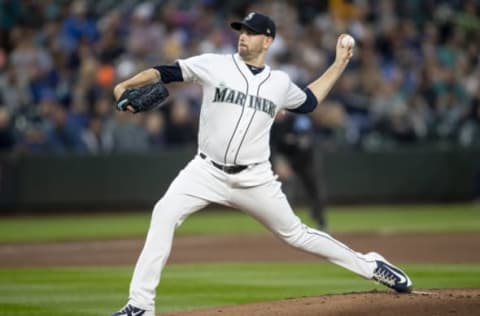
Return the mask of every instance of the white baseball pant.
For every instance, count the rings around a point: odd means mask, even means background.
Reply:
[[[256,219],[282,240],[292,246],[327,259],[332,262],[364,277],[370,279],[376,266],[375,260],[355,251],[323,232],[310,228],[303,224],[293,211],[281,189],[281,183],[277,180],[268,161],[251,166],[247,169],[237,174],[228,174],[212,165],[208,158],[202,159],[197,155],[179,174],[171,184],[164,196],[157,202],[154,208],[148,233],[144,247],[138,259],[130,285],[130,292],[129,303],[146,310],[154,310],[155,292],[160,280],[161,272],[169,256],[175,229],[191,214],[205,207],[212,202],[235,208],[243,211]]]

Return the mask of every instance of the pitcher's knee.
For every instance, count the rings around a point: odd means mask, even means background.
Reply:
[[[170,222],[176,224],[179,220],[181,216],[179,207],[173,203],[168,202],[165,198],[161,198],[155,205],[153,209],[152,216],[152,222],[155,221]]]
[[[301,224],[296,226],[291,230],[287,232],[279,233],[278,235],[282,240],[288,244],[293,247],[299,248],[303,248],[306,239],[307,233],[307,228],[305,225]]]

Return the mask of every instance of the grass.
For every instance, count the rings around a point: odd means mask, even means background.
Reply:
[[[283,299],[287,298],[356,291],[365,291],[384,288],[354,275],[345,270],[328,263],[255,263],[228,263],[226,264],[178,265],[167,266],[158,292],[157,311],[167,311]],[[122,267],[109,267],[93,268],[0,269],[0,315],[11,316],[43,316],[58,315],[81,316],[107,315],[124,303],[128,292],[127,286],[133,269]],[[480,265],[425,265],[413,264],[401,266],[407,269],[418,288],[476,287],[480,287]]]
[[[164,270],[158,293],[157,311],[168,311],[282,299],[287,298],[356,291],[364,291],[383,288],[350,273],[334,265],[323,263],[245,263],[170,265]],[[125,303],[133,267],[117,267],[41,268],[16,268],[0,269],[0,316],[42,316],[59,315],[80,316],[107,315]],[[331,230],[335,232],[441,232],[480,231],[480,210],[470,205],[452,205],[336,207],[329,208],[328,217]],[[147,212],[120,214],[18,217],[0,217],[0,242],[4,243],[126,238],[143,238],[147,230],[150,216]],[[480,287],[480,265],[409,264],[401,266],[407,269],[418,288]],[[265,229],[249,217],[239,212],[204,212],[190,217],[177,232],[181,235],[202,234],[267,233]],[[307,224],[313,224],[305,210],[298,212]]]
[[[379,232],[383,233],[408,232],[439,232],[480,231],[480,209],[468,204],[456,204],[452,205],[411,205],[389,206],[347,207],[333,207],[328,210],[328,219],[331,232]],[[148,227],[150,215],[147,211],[127,214],[77,215],[21,217],[4,217],[0,219],[0,242],[6,243],[104,239],[127,238],[144,238]],[[240,212],[233,212],[207,211],[192,215],[178,230],[179,235],[196,234],[267,233],[265,229],[251,218]],[[298,214],[309,226],[314,224],[305,210],[299,210]]]
[[[359,232],[366,232],[373,231],[386,233],[405,232],[445,232],[468,231],[480,231],[480,207],[469,204],[450,204],[445,205],[413,205],[393,206],[357,207],[353,209],[346,207],[335,208],[332,212],[331,224],[337,231],[348,232],[352,231]]]

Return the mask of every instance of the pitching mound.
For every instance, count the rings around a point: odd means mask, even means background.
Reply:
[[[214,315],[237,316],[349,316],[398,316],[448,316],[456,315],[469,316],[479,315],[480,307],[480,289],[444,289],[440,290],[428,290],[416,291],[411,294],[397,294],[389,292],[378,292],[358,293],[291,299],[273,302],[266,302],[226,307],[221,307],[161,314],[163,316],[210,316]]]

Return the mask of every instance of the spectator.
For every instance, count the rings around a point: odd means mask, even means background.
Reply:
[[[17,28],[14,32],[13,38],[15,38],[14,47],[9,59],[12,68],[16,73],[15,77],[18,81],[20,85],[24,85],[38,78],[45,78],[51,72],[53,63],[49,52],[43,48],[36,45],[34,36],[36,32],[32,29],[26,28]],[[37,98],[34,102],[38,102]]]
[[[28,82],[23,82],[23,83],[18,80],[17,73],[11,65],[7,65],[5,71],[0,73],[0,95],[3,101],[4,106],[8,108],[11,113],[15,113],[21,110],[21,108],[31,103],[31,98],[28,87],[26,84]]]
[[[76,0],[71,3],[69,10],[69,14],[63,23],[61,31],[62,45],[63,51],[67,53],[73,53],[82,41],[92,45],[98,42],[99,36],[95,20],[89,17],[88,12],[88,3],[84,0]]]
[[[49,116],[48,125],[46,129],[46,146],[48,151],[56,153],[83,152],[86,150],[85,146],[81,140],[81,131],[80,127],[71,121],[69,121],[69,115],[67,110],[62,105],[55,103],[52,107]]]
[[[24,130],[23,137],[19,145],[19,152],[33,155],[34,154],[39,154],[44,153],[48,151],[47,146],[47,142],[45,132],[39,126],[35,125],[30,125]]]
[[[155,8],[153,4],[149,2],[144,2],[136,6],[131,17],[131,22],[129,28],[129,32],[126,43],[128,52],[136,58],[144,60],[154,64],[163,56],[158,56],[161,51],[161,43],[163,42],[164,32],[162,25],[156,22],[153,17]]]
[[[95,116],[90,119],[88,126],[82,133],[81,137],[87,151],[90,153],[96,154],[110,152],[113,147],[113,142],[112,135],[106,131],[102,124],[102,118]]]
[[[10,115],[5,106],[0,105],[0,153],[5,152],[11,151],[15,145],[15,141],[13,128]]]
[[[145,127],[148,134],[149,147],[154,150],[158,150],[164,147],[166,142],[165,137],[166,139],[165,130],[165,119],[163,113],[158,111],[147,114],[145,123]]]
[[[6,0],[0,2],[0,47],[5,48],[8,53],[12,48],[11,36],[12,34],[12,29],[16,27],[22,20],[22,6],[21,2],[12,0]]]
[[[166,140],[168,145],[173,146],[190,145],[195,143],[197,138],[196,128],[193,124],[192,112],[188,103],[183,99],[179,99],[174,102],[171,109],[170,114],[170,118],[169,123],[166,130]]]
[[[148,135],[145,129],[141,124],[142,115],[129,116],[122,112],[117,112],[115,115],[115,120],[112,128],[113,150],[115,152],[119,152],[123,153],[128,152],[146,152],[149,148]]]

